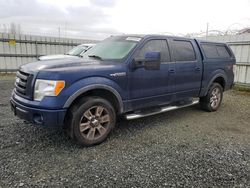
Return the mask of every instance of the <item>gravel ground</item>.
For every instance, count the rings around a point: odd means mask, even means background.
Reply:
[[[97,146],[88,148],[81,147],[72,142],[61,130],[47,129],[34,125],[26,124],[21,120],[13,116],[8,102],[13,84],[13,77],[0,77],[0,115],[1,119],[0,126],[0,187],[171,187],[214,187],[250,187],[250,93],[231,91],[225,93],[223,103],[219,111],[212,113],[201,111],[198,106],[194,106],[158,115],[131,121],[120,121],[106,142]]]

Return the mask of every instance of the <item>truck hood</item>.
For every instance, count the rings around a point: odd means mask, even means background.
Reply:
[[[85,59],[78,57],[73,57],[71,58],[59,59],[39,61],[31,63],[26,64],[21,66],[20,69],[20,70],[25,72],[36,73],[43,70],[46,71],[67,71],[79,69],[96,69],[100,68],[113,66],[121,63],[119,62],[105,61],[101,61],[93,59]]]

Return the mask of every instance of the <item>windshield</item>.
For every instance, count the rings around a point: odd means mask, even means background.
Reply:
[[[120,60],[126,57],[130,51],[134,48],[140,39],[141,38],[135,37],[124,37],[118,36],[120,37],[111,37],[99,43],[95,46],[83,54],[82,55],[83,58],[95,58],[101,60]]]
[[[87,50],[87,46],[78,46],[72,49],[67,53],[65,54],[73,56],[78,56],[83,52],[86,50]]]

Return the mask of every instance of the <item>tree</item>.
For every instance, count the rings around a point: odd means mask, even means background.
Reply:
[[[16,23],[12,22],[10,25],[9,29],[9,33],[12,34],[21,34],[21,25],[19,24],[17,25]]]
[[[10,25],[9,32],[11,34],[16,34],[17,33],[17,29],[16,24],[12,22]]]

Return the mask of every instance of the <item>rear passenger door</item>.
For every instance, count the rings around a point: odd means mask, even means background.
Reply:
[[[182,39],[170,39],[171,52],[173,59],[175,63],[175,86],[176,98],[177,100],[189,97],[197,97],[199,94],[200,89],[201,85],[202,73],[202,61],[198,47],[194,40]]]

